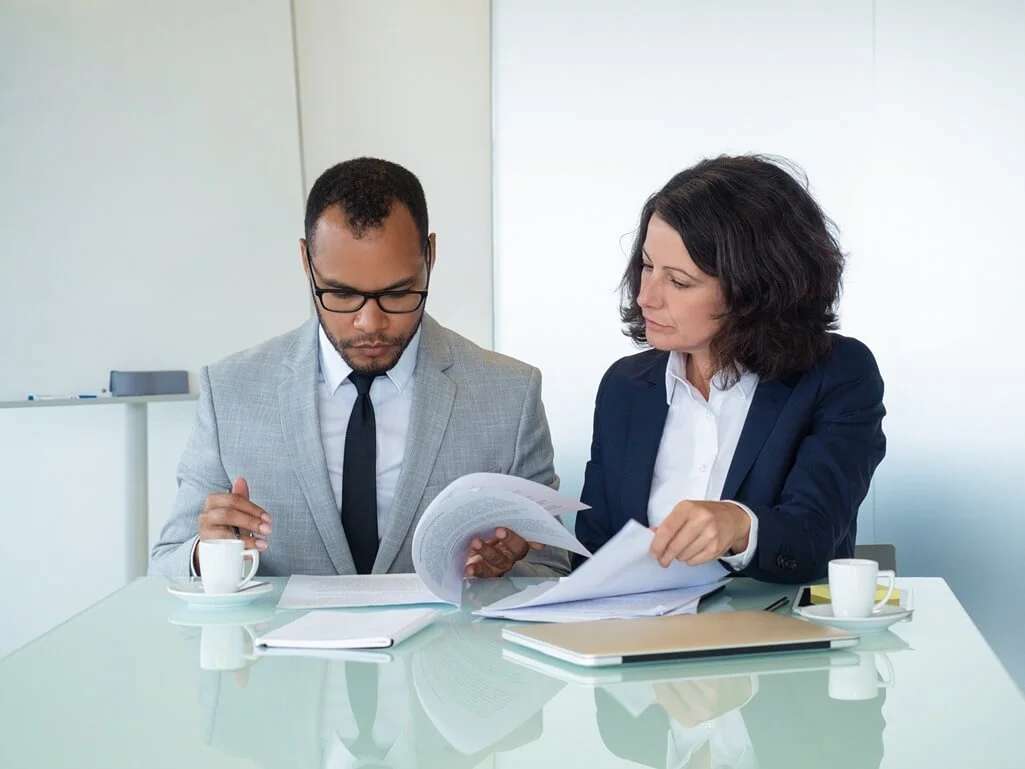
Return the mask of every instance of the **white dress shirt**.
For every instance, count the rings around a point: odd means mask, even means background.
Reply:
[[[669,408],[656,459],[647,510],[649,525],[657,526],[667,518],[677,503],[683,500],[720,500],[727,475],[759,380],[756,375],[746,371],[732,387],[722,388],[720,376],[713,377],[708,401],[686,379],[686,354],[670,353],[666,371],[666,395]],[[742,569],[750,563],[756,551],[758,519],[750,509],[740,503],[732,502],[749,514],[751,525],[748,547],[743,553],[725,557],[721,559],[733,568]]]
[[[415,386],[414,376],[421,331],[418,330],[393,368],[372,382],[370,397],[374,408],[377,440],[377,511],[379,536],[384,532],[390,513],[403,460]],[[348,378],[352,370],[335,348],[321,326],[319,333],[320,372],[318,378],[318,409],[321,437],[336,507],[340,512],[345,437],[349,420],[357,395],[356,387]]]

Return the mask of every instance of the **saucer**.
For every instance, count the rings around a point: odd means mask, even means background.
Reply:
[[[853,618],[839,618],[834,616],[831,604],[817,604],[798,608],[796,613],[806,619],[822,624],[826,624],[860,633],[868,633],[884,630],[894,623],[910,618],[914,611],[907,608],[889,605],[885,605],[867,617]]]
[[[168,592],[185,601],[191,606],[197,607],[212,608],[234,607],[252,602],[272,591],[274,586],[265,582],[253,582],[238,592],[222,594],[209,594],[204,592],[202,582],[198,579],[194,581],[182,581],[167,586]]]

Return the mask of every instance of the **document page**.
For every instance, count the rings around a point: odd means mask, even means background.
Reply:
[[[451,626],[443,639],[430,644],[412,660],[413,684],[425,712],[448,743],[464,755],[472,755],[491,747],[537,714],[563,688],[564,683],[542,674],[508,663],[501,658],[503,645],[496,624],[479,622]]]
[[[578,501],[549,487],[520,477],[494,473],[472,473],[461,477],[451,483],[438,495],[437,499],[443,499],[452,494],[463,491],[503,491],[515,493],[538,504],[550,514],[557,516],[589,509],[589,506]]]
[[[650,553],[650,546],[655,534],[632,519],[610,540],[572,574],[551,585],[544,585],[534,590],[528,589],[489,605],[485,609],[492,613],[508,609],[568,602],[706,585],[711,587],[729,573],[722,565],[715,561],[692,568],[678,560],[664,569]]]
[[[497,610],[486,607],[474,613],[481,616],[531,622],[569,622],[594,620],[632,618],[695,613],[701,597],[716,589],[718,585],[705,585],[698,587],[659,591],[535,606]]]
[[[412,557],[414,568],[430,591],[445,601],[458,604],[462,595],[462,582],[469,545],[475,537],[492,538],[498,526],[508,528],[527,540],[541,543],[584,555],[590,555],[589,551],[542,505],[517,493],[502,489],[480,487],[440,494],[426,509],[415,531],[412,544]]]
[[[431,592],[416,574],[389,574],[385,575],[358,575],[324,576],[293,575],[289,579],[277,605],[278,609],[319,609],[407,605],[444,602]]]

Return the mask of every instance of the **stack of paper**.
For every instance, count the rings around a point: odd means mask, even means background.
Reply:
[[[292,575],[289,579],[278,603],[278,608],[288,610],[367,607],[446,603],[431,592],[417,574],[389,574],[385,575],[356,575],[322,576]]]
[[[312,609],[410,605],[430,603],[460,604],[469,544],[476,538],[491,538],[500,525],[514,531],[526,540],[565,549],[588,557],[591,553],[562,524],[557,516],[584,510],[587,506],[544,485],[518,477],[489,473],[474,473],[452,481],[426,508],[414,531],[411,553],[415,574],[397,574],[362,576],[291,576],[278,604],[280,609]]]
[[[677,561],[663,568],[649,552],[654,533],[632,520],[591,558],[572,574],[557,581],[535,585],[474,612],[480,616],[530,621],[549,621],[554,622],[651,616],[694,612],[701,597],[720,588],[727,571],[719,562],[710,562],[694,568]]]
[[[615,619],[674,615],[695,613],[701,598],[719,586],[711,585],[593,599],[504,609],[495,603],[478,612],[483,616],[501,616],[511,619],[532,622],[572,622],[588,620]]]

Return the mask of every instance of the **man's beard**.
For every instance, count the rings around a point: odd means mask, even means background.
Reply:
[[[392,369],[397,363],[422,324],[423,316],[422,310],[415,326],[410,330],[406,336],[390,336],[382,334],[362,335],[343,340],[336,337],[324,322],[322,308],[317,309],[322,328],[336,350],[348,366],[355,372],[373,375],[381,375]],[[350,350],[357,346],[375,345],[374,344],[393,346],[391,353],[388,357],[373,361],[370,365],[356,361],[352,358]]]

